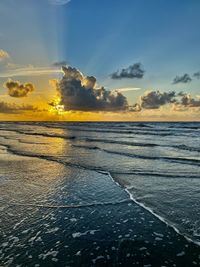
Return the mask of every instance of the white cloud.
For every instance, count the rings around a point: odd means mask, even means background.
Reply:
[[[0,61],[2,61],[8,59],[10,57],[8,53],[9,52],[4,51],[6,50],[0,49]]]
[[[68,4],[71,0],[49,0],[50,4],[55,5],[64,5]]]
[[[10,70],[8,70],[0,72],[0,78],[18,77],[19,76],[36,76],[52,74],[58,74],[62,73],[62,70],[53,68],[45,67],[28,67],[26,68],[18,68]]]
[[[122,88],[116,89],[113,91],[122,92],[135,91],[141,90],[141,88],[133,87],[129,87],[131,88],[128,87],[126,88]]]

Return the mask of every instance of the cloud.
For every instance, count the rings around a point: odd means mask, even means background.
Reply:
[[[135,104],[134,105],[129,107],[129,111],[134,112],[140,112],[142,109],[140,104],[137,103]]]
[[[2,101],[0,101],[0,113],[15,114],[20,114],[27,111],[31,111],[35,112],[40,111],[38,108],[31,105],[17,105],[13,103],[9,103]]]
[[[176,94],[174,91],[168,92],[152,91],[148,91],[140,98],[141,100],[141,107],[144,109],[158,109],[162,106],[168,104],[176,102],[175,96],[176,98]]]
[[[68,4],[71,0],[49,0],[49,3],[53,5],[58,5],[59,6]]]
[[[136,63],[132,65],[131,65],[127,68],[125,68],[119,71],[117,71],[111,74],[111,78],[114,79],[119,79],[128,78],[132,78],[130,79],[136,78],[140,79],[143,78],[145,72],[141,63]]]
[[[56,87],[60,97],[60,105],[64,105],[64,109],[67,110],[93,111],[120,111],[128,109],[128,103],[126,97],[119,92],[114,92],[106,90],[104,87],[96,87],[96,78],[93,76],[84,76],[78,69],[68,66],[66,67],[62,67],[64,74],[63,78],[59,81],[52,82]]]
[[[60,74],[62,73],[61,69],[58,69],[50,67],[38,67],[28,66],[24,68],[14,68],[13,66],[13,69],[0,72],[0,78],[8,78],[12,77],[27,76],[37,76],[53,74]]]
[[[181,76],[176,76],[173,81],[172,83],[174,84],[183,83],[188,83],[192,81],[192,79],[189,74],[186,73]]]
[[[180,104],[185,107],[200,107],[200,98],[195,99],[190,96],[192,95],[188,94],[183,94],[179,103],[177,104]]]
[[[9,58],[10,57],[8,53],[9,52],[7,52],[4,50],[0,49],[0,61],[3,61]]]
[[[164,106],[170,105],[172,109],[181,111],[187,108],[200,107],[200,98],[195,99],[186,93],[182,92],[168,91],[162,92],[158,90],[147,91],[139,97],[139,101],[132,105],[129,105],[126,97],[122,93],[126,91],[139,90],[141,88],[123,88],[117,89],[110,91],[102,87],[97,86],[97,82],[95,76],[86,76],[79,71],[78,69],[68,66],[62,68],[64,75],[61,80],[51,80],[50,83],[57,88],[59,102],[53,103],[52,101],[51,105],[62,105],[65,111],[71,110],[74,111],[111,111],[116,112],[120,111],[133,112],[141,112],[145,110],[157,110]]]
[[[195,73],[194,72],[193,77],[194,77],[198,79],[200,79],[200,71],[199,71]]]
[[[141,90],[141,88],[131,87],[129,88],[128,86],[127,88],[123,88],[115,89],[112,91],[122,92],[135,91]]]
[[[32,83],[28,83],[22,84],[18,81],[14,81],[10,79],[6,82],[5,81],[4,87],[8,89],[8,95],[12,97],[25,97],[30,93],[34,91],[35,89],[34,85]]]
[[[139,111],[147,109],[159,109],[161,106],[170,105],[174,111],[184,111],[189,109],[190,108],[200,108],[200,97],[194,98],[189,94],[187,93],[181,92],[177,93],[173,91],[166,92],[154,91],[146,91],[143,96],[140,97],[140,104],[139,104],[141,108],[140,110],[138,106],[137,109]]]
[[[57,61],[59,62],[55,62],[51,65],[57,67],[61,67],[69,64],[67,64],[67,61],[66,61]]]

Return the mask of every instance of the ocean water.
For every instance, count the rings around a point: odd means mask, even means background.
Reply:
[[[3,266],[77,266],[159,266],[196,266],[200,266],[199,258],[200,230],[200,123],[113,123],[103,123],[23,122],[1,122],[0,127],[0,227],[0,261]],[[162,258],[157,254],[162,253]]]

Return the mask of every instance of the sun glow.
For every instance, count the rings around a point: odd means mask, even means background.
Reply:
[[[49,111],[50,113],[54,113],[59,115],[63,115],[65,113],[64,106],[65,105],[61,105],[60,102],[61,101],[60,97],[56,97],[53,101],[54,102],[49,103],[50,106]]]

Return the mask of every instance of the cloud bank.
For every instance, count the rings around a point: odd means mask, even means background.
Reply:
[[[96,78],[93,76],[84,76],[78,69],[70,67],[71,66],[65,67],[63,65],[62,69],[64,73],[63,77],[60,81],[54,82],[60,97],[60,105],[64,105],[65,111],[70,110],[93,111],[122,111],[128,109],[128,104],[127,100],[125,96],[119,92],[114,92],[106,90],[104,87],[98,87],[96,84]]]
[[[157,109],[164,105],[171,103],[175,103],[176,101],[175,96],[176,98],[176,94],[174,91],[168,92],[163,92],[163,93],[159,91],[148,91],[142,96],[141,97],[141,107],[144,109]]]
[[[127,78],[132,79],[136,78],[140,79],[143,78],[145,72],[141,63],[136,63],[131,65],[127,68],[125,68],[119,71],[117,71],[111,74],[111,78],[114,79],[122,79]]]
[[[13,103],[9,103],[2,101],[0,101],[0,113],[13,114],[20,114],[26,111],[32,111],[36,112],[40,110],[38,108],[31,105],[17,105]]]
[[[146,91],[143,96],[140,97],[140,102],[138,105],[142,108],[137,110],[139,111],[147,109],[158,109],[163,106],[170,105],[171,105],[172,109],[178,111],[183,111],[187,109],[194,108],[200,108],[200,97],[193,98],[190,94],[181,92],[177,93],[174,91],[165,92],[155,91]]]
[[[30,93],[34,91],[35,89],[34,85],[32,83],[28,83],[22,84],[18,81],[14,81],[9,79],[4,85],[4,87],[8,89],[8,95],[12,97],[17,97],[17,98],[21,97],[25,97]]]
[[[136,103],[132,105],[128,104],[127,98],[121,93],[127,91],[138,90],[141,88],[124,88],[118,89],[111,91],[107,90],[103,87],[97,86],[96,79],[94,76],[85,76],[77,69],[69,66],[65,67],[63,66],[62,68],[64,75],[61,80],[51,80],[51,84],[55,86],[57,90],[59,97],[60,101],[56,105],[63,105],[65,112],[70,110],[75,111],[108,111],[117,112],[121,111],[130,112],[140,112],[146,110],[157,110],[168,105],[172,110],[176,110],[180,111],[186,109],[200,107],[200,98],[192,98],[189,94],[181,92],[171,91],[167,91],[163,92],[156,90],[147,91],[139,97],[139,99]],[[52,101],[51,105],[55,105]]]
[[[200,97],[199,97],[196,99],[193,98],[190,94],[182,93],[182,96],[180,102],[177,104],[180,104],[185,107],[200,107]]]

